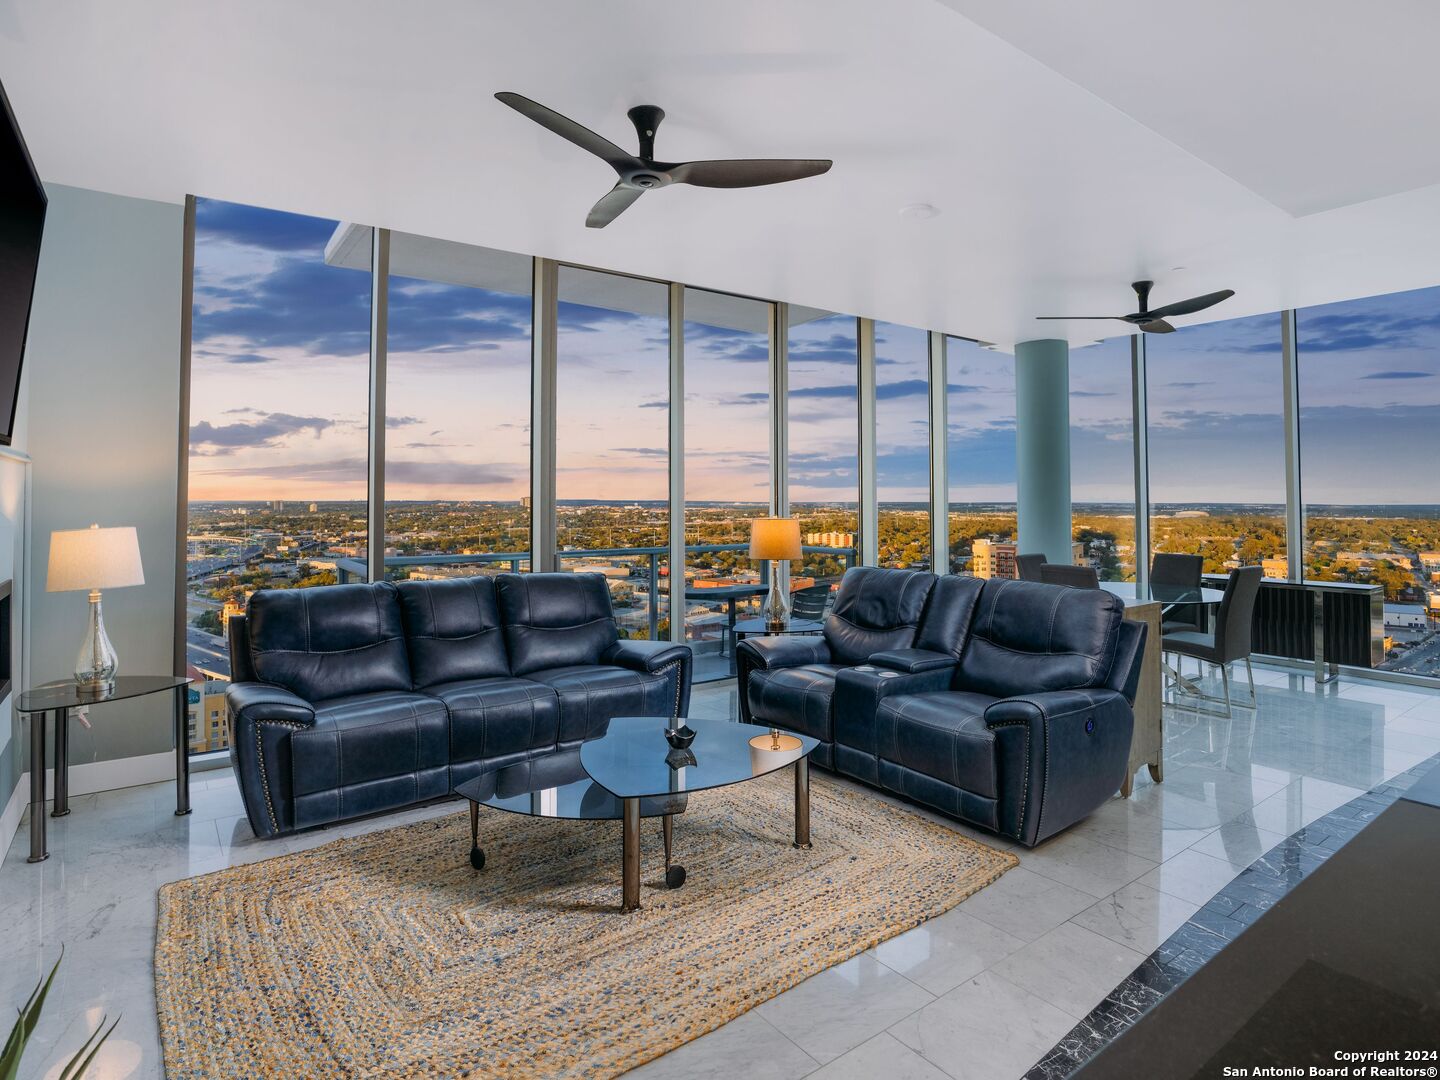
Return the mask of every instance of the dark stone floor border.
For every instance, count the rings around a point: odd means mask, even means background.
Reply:
[[[1414,782],[1440,762],[1440,754],[1389,779],[1291,835],[1245,869],[1190,918],[1025,1074],[1024,1080],[1064,1080],[1237,937],[1258,918],[1409,789]]]

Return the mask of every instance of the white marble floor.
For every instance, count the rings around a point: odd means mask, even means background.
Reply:
[[[1110,801],[1088,820],[1033,851],[1018,850],[1021,865],[947,914],[819,975],[718,1030],[634,1072],[642,1080],[743,1076],[750,1080],[782,1080],[793,1077],[1000,1080],[1021,1075],[1194,910],[1275,842],[1381,781],[1440,752],[1440,692],[1345,679],[1317,690],[1308,677],[1257,667],[1260,707],[1226,720],[1168,709],[1165,783],[1153,785],[1143,771],[1132,799]],[[51,821],[49,861],[28,866],[23,827],[0,868],[0,1005],[18,1005],[65,945],[65,960],[20,1075],[51,1078],[103,1014],[124,1016],[90,1075],[102,1078],[162,1076],[151,971],[156,889],[161,883],[456,809],[445,804],[270,842],[257,842],[246,825],[233,777],[226,771],[196,774],[191,818],[173,817],[172,787],[162,784],[74,798],[70,817]],[[697,688],[693,715],[726,716],[733,707],[733,683]]]

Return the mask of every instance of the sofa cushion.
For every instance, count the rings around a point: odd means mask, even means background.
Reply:
[[[984,583],[982,579],[951,575],[946,575],[937,578],[927,600],[915,640],[915,648],[945,654],[958,658],[963,651],[969,636]]]
[[[396,586],[383,582],[372,584],[337,585],[298,589],[269,589],[257,591],[249,600],[247,618],[252,665],[259,680],[285,687],[310,702],[387,690],[410,690],[412,685]]]
[[[547,669],[598,664],[603,653],[618,639],[607,581],[598,574],[547,573],[543,574],[502,574],[495,579],[512,674],[520,676]]]
[[[989,798],[997,797],[995,741],[984,720],[984,710],[996,699],[984,694],[950,691],[883,698],[877,718],[877,757],[952,786]]]
[[[387,778],[403,777],[446,766],[448,759],[448,714],[443,701],[413,692],[388,691],[334,698],[316,706],[314,726],[293,732],[291,739],[293,790],[296,796],[331,790]]]
[[[833,661],[841,665],[863,663],[875,652],[912,647],[929,591],[937,579],[928,572],[861,567],[847,569],[824,627],[824,636],[830,647]]]
[[[646,673],[618,667],[586,664],[566,666],[531,672],[525,678],[553,688],[559,699],[559,744],[572,744],[601,735],[606,731],[610,720],[617,716],[640,716],[671,717],[674,704],[667,675]]]
[[[824,743],[833,742],[833,720],[832,707],[837,675],[843,666],[834,664],[806,664],[799,667],[752,671],[747,686],[748,705],[754,723],[771,724],[819,739]]]
[[[559,705],[556,691],[551,687],[529,680],[509,677],[462,680],[428,687],[424,692],[443,701],[450,714],[449,761],[452,766],[483,759],[503,764],[526,757],[532,752],[553,749],[558,741]]]
[[[1004,579],[985,580],[968,642],[961,657],[953,688],[1001,697],[1102,685],[1111,672],[1124,603],[1110,592]]]
[[[480,679],[510,675],[493,578],[484,576],[429,581],[405,581],[397,583],[407,647],[414,684],[419,688],[463,680]]]

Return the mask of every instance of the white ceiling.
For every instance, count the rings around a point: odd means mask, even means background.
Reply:
[[[174,202],[191,192],[924,326],[1001,343],[1067,332],[1080,343],[1111,323],[1034,323],[1033,315],[1129,311],[1131,279],[1155,277],[1154,304],[1229,286],[1238,296],[1208,314],[1227,317],[1440,283],[1440,143],[1431,132],[1440,96],[1426,52],[1437,38],[1435,7],[1419,0],[1362,5],[1334,0],[1218,0],[1203,7],[1133,1],[814,0],[645,3],[340,0],[213,2],[190,0],[0,0],[0,70],[42,176],[50,181]],[[669,112],[656,140],[659,157],[831,156],[836,166],[824,177],[745,192],[676,187],[650,193],[605,231],[583,228],[586,210],[615,180],[609,168],[492,100],[504,88],[534,97],[623,145],[632,145],[626,107],[656,102]],[[925,201],[943,212],[927,222],[900,217],[899,208]]]

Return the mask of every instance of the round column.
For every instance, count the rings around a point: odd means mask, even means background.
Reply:
[[[1072,536],[1069,411],[1068,342],[1050,339],[1017,343],[1015,353],[1017,435],[1018,553],[1043,553],[1051,563],[1072,563]]]

